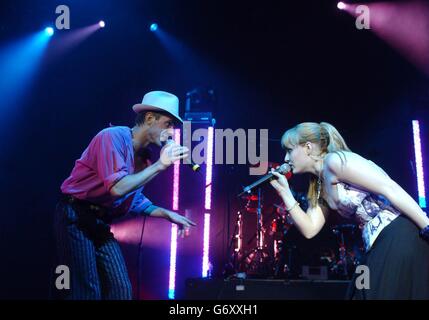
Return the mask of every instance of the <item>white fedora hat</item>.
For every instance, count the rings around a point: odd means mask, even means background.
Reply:
[[[179,115],[179,101],[178,97],[170,93],[163,91],[151,91],[144,96],[141,104],[136,104],[132,107],[135,112],[139,113],[143,111],[163,111],[168,113],[176,119],[182,123],[183,121]]]

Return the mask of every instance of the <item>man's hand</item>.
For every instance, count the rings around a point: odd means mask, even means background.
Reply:
[[[196,223],[195,223],[187,218],[172,211],[160,207],[158,208],[152,212],[151,217],[161,217],[166,219],[173,223],[177,224],[179,228],[178,236],[184,237],[191,226],[196,226]]]
[[[160,158],[157,162],[161,165],[162,169],[165,169],[175,162],[182,159],[186,159],[188,156],[189,150],[187,147],[183,147],[179,145],[174,142],[171,142],[164,146],[161,151]]]
[[[183,238],[184,237],[191,226],[196,226],[196,223],[185,217],[172,211],[166,210],[167,215],[167,219],[171,222],[177,224],[179,228],[178,235],[179,236]]]
[[[158,207],[152,212],[150,216],[153,217],[157,217],[166,219],[173,223],[177,224],[179,228],[178,236],[184,237],[186,233],[189,229],[192,226],[196,226],[196,223],[195,223],[187,218],[174,212],[161,207]]]

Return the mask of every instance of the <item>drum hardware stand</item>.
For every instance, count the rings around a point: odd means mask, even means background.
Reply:
[[[292,278],[292,272],[291,268],[292,264],[292,253],[296,246],[288,247],[285,242],[285,238],[288,233],[290,228],[293,224],[293,220],[291,218],[285,210],[281,205],[273,204],[278,209],[277,216],[273,222],[275,221],[276,225],[275,224],[274,249],[274,264],[273,269],[274,273],[274,277],[280,278]],[[281,225],[281,237],[278,236],[279,231],[277,229]]]
[[[332,229],[337,236],[339,236],[339,259],[337,263],[337,267],[340,263],[342,269],[340,275],[346,278],[347,280],[350,276],[349,271],[349,263],[353,263],[350,261],[348,261],[349,256],[348,255],[344,234],[344,228],[347,227],[351,228],[352,232],[353,235],[355,226],[351,225],[344,225],[342,226],[338,226]]]
[[[271,273],[270,267],[269,254],[266,249],[264,245],[264,230],[263,226],[262,205],[262,192],[260,186],[258,189],[258,198],[257,215],[257,219],[256,248],[251,251],[248,255],[244,257],[244,260],[246,267],[247,272],[255,276],[266,276]]]

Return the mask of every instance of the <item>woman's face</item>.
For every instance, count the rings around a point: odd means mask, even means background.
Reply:
[[[286,154],[284,160],[287,163],[291,166],[291,170],[293,174],[302,173],[306,172],[306,168],[308,167],[309,157],[306,152],[306,148],[305,145],[297,145],[293,146],[289,145],[286,145]]]

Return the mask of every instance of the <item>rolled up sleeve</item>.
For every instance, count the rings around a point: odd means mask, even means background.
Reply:
[[[150,216],[153,211],[158,208],[155,204],[154,206],[153,203],[146,197],[140,192],[138,192],[135,196],[131,207],[129,211],[130,214],[135,215],[145,215]]]
[[[98,135],[94,146],[98,149],[97,156],[97,174],[103,182],[105,188],[110,192],[111,188],[121,179],[125,176],[129,174],[125,159],[124,150],[125,149],[123,140],[121,141],[120,137],[116,137],[109,132],[103,132]]]

